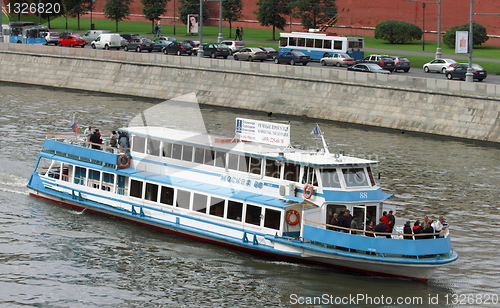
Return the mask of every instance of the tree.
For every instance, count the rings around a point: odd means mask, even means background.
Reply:
[[[443,41],[447,46],[451,48],[455,48],[456,31],[469,31],[470,26],[468,23],[463,25],[452,28],[446,31],[443,37]],[[488,39],[486,28],[480,24],[474,22],[473,27],[473,45],[479,46],[486,42]]]
[[[85,0],[63,0],[64,5],[66,14],[72,17],[77,17],[78,30],[80,30],[80,15],[85,14],[88,12],[89,5],[89,1]]]
[[[181,22],[187,25],[187,16],[191,14],[199,14],[200,12],[200,1],[198,0],[179,0],[180,4],[178,8],[179,18]],[[211,17],[211,13],[209,9],[208,10],[208,5],[203,5],[203,18],[206,19]]]
[[[64,6],[61,2],[61,0],[42,0],[41,3],[43,3],[43,7],[45,10],[41,13],[41,17],[43,18],[47,18],[48,26],[49,30],[51,27],[50,22],[50,18],[60,16],[65,14],[65,10]]]
[[[311,28],[316,29],[321,25],[325,23],[337,14],[337,8],[335,0],[297,0],[293,2],[294,7],[293,12],[293,17],[301,20],[301,23],[304,28],[307,29]]]
[[[120,21],[127,18],[130,13],[130,5],[132,1],[133,0],[106,0],[104,10],[106,18],[113,20],[116,22],[116,27],[115,31],[118,32],[118,25],[119,21]]]
[[[226,0],[228,1],[223,0],[222,5],[222,15],[223,19],[228,21],[229,23],[229,37],[232,37],[232,23],[233,21],[237,21],[242,15],[242,11],[243,5],[242,0]]]
[[[282,15],[290,15],[290,10],[289,1],[285,0],[259,0],[256,4],[258,8],[254,13],[262,26],[272,26],[273,28],[272,40],[275,40],[275,29],[277,28],[283,31],[286,24],[286,20]]]
[[[160,15],[164,14],[166,11],[166,6],[169,0],[141,0],[141,3],[144,5],[142,9],[142,13],[144,14],[146,19],[150,20],[152,23],[152,32],[154,32],[154,21],[158,19],[159,19]]]
[[[374,38],[378,39],[382,39],[387,41],[391,44],[403,44],[409,42],[413,40],[420,40],[422,37],[422,32],[421,28],[413,24],[401,21],[389,20],[385,21],[382,21],[377,24],[375,29]]]

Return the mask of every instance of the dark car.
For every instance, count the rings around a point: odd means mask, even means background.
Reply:
[[[371,73],[390,74],[391,72],[387,70],[382,69],[378,64],[368,63],[361,63],[348,67],[347,70],[349,71],[353,71]]]
[[[71,47],[80,46],[83,48],[85,47],[86,43],[84,39],[79,35],[68,35],[64,37],[59,39],[57,45],[60,46],[69,46]]]
[[[152,43],[154,43],[153,50],[153,51],[157,51],[162,52],[164,47],[165,47],[171,43],[172,42],[167,40],[161,39],[157,39]]]
[[[123,47],[125,51],[134,50],[137,52],[141,52],[143,50],[148,50],[148,52],[152,52],[153,48],[153,44],[151,40],[147,39],[146,40],[148,41],[143,41],[143,38],[138,34],[121,34],[119,35],[125,39],[123,43]]]
[[[467,63],[455,63],[446,73],[446,77],[450,80],[454,79],[458,79],[465,80],[468,67],[469,67]],[[479,81],[483,81],[487,76],[487,72],[480,66],[476,64],[472,64],[472,69],[473,79],[475,79]]]
[[[395,66],[394,72],[399,71],[397,70],[402,70],[405,72],[409,72],[410,68],[411,68],[411,64],[407,57],[399,56],[389,56],[394,60]]]
[[[166,46],[162,50],[164,54],[172,54],[181,55],[186,54],[190,56],[192,53],[192,47],[190,44],[176,41],[172,42]]]
[[[275,57],[274,60],[275,63],[278,64],[284,63],[294,65],[297,63],[302,63],[303,65],[307,65],[311,60],[311,58],[305,54],[301,52],[297,51],[287,51],[289,52],[284,52]]]
[[[203,47],[204,56],[209,56],[213,58],[221,57],[225,59],[230,55],[230,50],[227,45],[223,44],[215,43],[207,43],[209,44],[204,44]]]
[[[272,59],[279,54],[274,48],[270,47],[258,47],[261,49],[266,53],[267,59]]]
[[[373,63],[378,65],[383,69],[393,72],[395,69],[395,62],[390,56],[386,55],[370,55],[356,62],[359,63]]]

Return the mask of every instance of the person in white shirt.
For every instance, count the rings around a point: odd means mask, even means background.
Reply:
[[[90,138],[93,133],[92,130],[92,126],[90,125],[85,129],[84,134],[85,136],[86,134],[86,141],[89,142],[90,142]],[[86,147],[90,148],[90,143],[88,143],[87,142]]]

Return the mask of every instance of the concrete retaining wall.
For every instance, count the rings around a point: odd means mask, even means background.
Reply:
[[[277,65],[269,62],[245,62],[183,56],[167,56],[160,53],[142,53],[42,46],[0,43],[0,80],[16,82],[165,99],[195,92],[200,103],[292,115],[362,124],[495,142],[500,142],[500,86],[482,83],[473,83],[392,75],[367,74],[304,66]]]

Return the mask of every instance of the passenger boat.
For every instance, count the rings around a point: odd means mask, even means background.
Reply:
[[[229,138],[164,127],[144,126],[131,126],[119,130],[130,144],[122,149],[99,145],[100,149],[94,149],[76,134],[52,134],[47,136],[27,186],[32,189],[31,195],[50,200],[78,209],[114,217],[156,229],[247,251],[291,261],[308,262],[329,265],[367,274],[428,280],[436,268],[458,259],[457,253],[452,249],[451,238],[448,231],[438,234],[431,239],[403,240],[401,233],[379,235],[363,230],[335,227],[329,224],[333,214],[348,210],[365,222],[370,220],[378,221],[384,211],[392,210],[392,206],[383,202],[392,195],[382,191],[375,181],[372,169],[379,162],[349,156],[342,152],[330,153],[322,135],[324,148],[311,151],[290,147],[290,125],[236,118],[236,135]],[[312,133],[321,133],[317,126]]]

